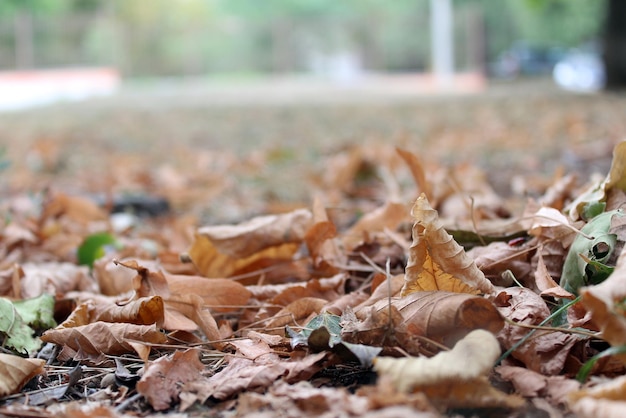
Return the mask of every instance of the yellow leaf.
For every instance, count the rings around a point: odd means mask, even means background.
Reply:
[[[493,284],[487,280],[482,272],[471,258],[467,256],[463,248],[455,242],[452,236],[447,233],[439,220],[437,211],[431,207],[423,192],[412,207],[412,214],[415,219],[413,230],[413,242],[409,250],[409,259],[406,267],[405,282],[402,292],[402,297],[419,290],[447,290],[464,293],[491,293],[495,290]],[[430,281],[429,276],[435,279]]]
[[[459,293],[478,294],[480,291],[466,284],[448,273],[444,272],[441,268],[432,258],[427,251],[421,272],[417,276],[415,280],[406,283],[403,292],[404,295],[420,291],[431,291],[438,290]]]

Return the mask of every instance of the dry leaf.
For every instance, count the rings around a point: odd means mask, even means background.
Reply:
[[[397,229],[400,224],[408,219],[406,204],[389,201],[382,206],[366,214],[361,218],[347,231],[343,235],[342,241],[344,246],[347,251],[351,251],[363,242],[372,241],[367,238],[378,232],[382,232],[387,229],[393,231]]]
[[[136,276],[136,272],[119,263],[106,257],[104,257],[95,261],[93,267],[93,276],[97,279],[100,291],[103,295],[109,295],[113,296],[122,294],[133,289],[132,279]]]
[[[204,369],[204,365],[199,361],[199,351],[194,349],[182,351],[177,351],[173,355],[162,357],[152,362],[147,364],[145,371],[137,385],[137,391],[147,399],[150,404],[155,410],[160,411],[167,409],[174,403],[178,401],[183,385],[188,382],[197,380],[201,377],[200,372]]]
[[[413,227],[413,243],[409,250],[409,259],[406,267],[405,284],[401,295],[407,295],[413,292],[424,290],[421,286],[420,281],[434,275],[436,264],[441,271],[451,276],[445,276],[450,280],[463,282],[465,285],[484,293],[489,294],[495,291],[494,287],[477,267],[473,260],[468,257],[464,251],[444,229],[443,224],[439,221],[437,212],[430,205],[423,193],[414,204],[412,214],[415,219],[415,223]],[[459,289],[456,284],[452,284],[452,289]],[[431,257],[433,262],[428,262]]]
[[[207,238],[221,254],[235,258],[245,258],[271,247],[287,243],[301,243],[312,221],[312,213],[305,209],[299,209],[289,213],[278,215],[270,215],[257,217],[238,225],[209,226],[198,229],[197,233]]]
[[[468,294],[438,291],[430,292],[416,292],[402,298],[392,298],[391,303],[402,314],[405,324],[413,334],[423,336],[449,344],[453,344],[473,330],[478,329],[485,329],[495,333],[502,329],[504,322],[494,305],[489,301],[481,297]],[[388,300],[382,299],[373,305],[376,311],[382,312],[388,309]],[[359,318],[363,320],[369,314],[369,310],[361,308],[356,313]]]
[[[504,271],[510,271],[516,279],[522,284],[526,284],[531,276],[532,270],[529,253],[526,246],[519,247],[510,245],[504,242],[494,242],[484,246],[477,246],[468,251],[467,255],[475,260],[477,267],[484,273],[486,278],[496,285],[505,286],[509,286],[513,284],[512,280],[502,276]]]
[[[562,375],[558,376],[547,376],[522,367],[510,366],[497,366],[496,371],[504,381],[511,382],[517,394],[527,398],[532,398],[541,397],[556,406],[561,406],[566,403],[570,394],[580,388],[580,382]]]
[[[129,344],[130,340],[156,344],[164,344],[167,340],[166,336],[153,325],[140,325],[117,323],[96,322],[86,325],[69,328],[57,328],[46,331],[41,337],[42,341],[60,345],[63,349],[58,357],[62,361],[73,359],[79,360],[84,359],[96,363],[102,362],[102,355],[119,355],[133,352],[134,348]]]
[[[523,222],[527,229],[529,234],[541,238],[542,241],[555,240],[561,244],[563,248],[569,248],[576,237],[575,227],[571,223],[569,219],[558,210],[550,207],[541,207],[534,213],[526,215],[525,218],[529,218],[527,221]]]
[[[324,351],[316,354],[309,355],[298,361],[281,361],[276,354],[270,353],[262,356],[255,361],[240,357],[227,357],[228,365],[223,369],[206,380],[188,384],[186,389],[197,394],[199,401],[203,403],[207,398],[212,397],[219,400],[227,399],[243,392],[255,392],[264,391],[283,375],[287,381],[292,383],[309,378],[322,368],[318,365],[327,355]]]
[[[303,325],[310,316],[317,313],[319,314],[328,301],[323,299],[308,297],[297,299],[297,300],[291,303],[274,315],[273,319],[266,324],[266,328],[269,333],[284,333],[284,327],[288,325],[293,327],[294,326]]]
[[[313,224],[306,233],[304,240],[312,260],[316,275],[321,276],[331,276],[337,274],[338,270],[335,266],[339,264],[345,264],[344,256],[340,252],[336,242],[332,239],[336,237],[337,233],[334,223],[329,220],[326,210],[320,198],[315,198],[313,205]]]
[[[248,303],[251,293],[246,287],[237,282],[227,279],[210,279],[199,276],[191,276],[166,274],[165,276],[172,296],[192,294],[202,298],[204,306],[211,309],[215,312],[232,312],[240,309]]]
[[[473,294],[480,294],[479,290],[472,287],[463,282],[452,275],[443,271],[439,265],[433,260],[428,251],[426,251],[423,265],[421,266],[421,270],[415,278],[415,281],[406,286],[403,292],[403,296],[414,292],[429,291],[433,291],[437,290],[449,292]]]
[[[507,395],[492,388],[486,378],[500,354],[500,345],[492,333],[482,330],[474,330],[457,343],[451,351],[442,352],[431,358],[398,358],[379,357],[374,360],[374,369],[379,374],[389,376],[395,387],[401,392],[424,391],[432,400],[443,399],[454,402],[454,406],[504,406],[517,407],[523,404],[523,399]]]
[[[619,376],[609,381],[603,382],[592,387],[570,392],[569,405],[572,410],[581,418],[613,418],[622,417],[626,406],[626,376]]]
[[[568,292],[556,283],[550,275],[544,262],[541,247],[538,252],[537,265],[537,269],[535,272],[535,283],[537,288],[540,292],[540,296],[544,297],[548,296],[560,299],[574,299],[576,296]]]
[[[425,171],[419,158],[415,154],[403,149],[396,147],[396,151],[402,158],[409,168],[419,191],[426,196],[431,196],[431,200],[433,196],[430,182],[426,179]],[[435,208],[437,206],[437,202],[433,201],[432,203]]]
[[[92,299],[77,306],[71,314],[63,323],[59,325],[59,328],[69,328],[86,325],[99,321],[114,323],[130,323],[140,325],[146,325],[155,324],[162,328],[164,317],[164,306],[163,299],[159,296],[141,298],[129,302],[121,306],[113,301],[109,300],[105,302],[101,299]]]
[[[44,263],[25,263],[20,266],[24,275],[21,281],[21,298],[32,298],[45,293],[56,295],[63,295],[68,292],[73,291],[83,291],[98,292],[98,286],[90,275],[89,270],[86,266],[80,266],[67,262],[48,262]]]
[[[19,392],[26,383],[36,375],[44,373],[44,367],[45,361],[41,359],[36,359],[24,358],[8,354],[0,353],[0,397],[2,397]]]
[[[208,237],[202,235],[198,235],[188,252],[189,256],[200,273],[206,277],[213,278],[221,278],[234,276],[249,271],[287,262],[291,260],[298,249],[300,245],[293,243],[286,243],[266,248],[256,253],[244,258],[238,258],[229,256],[220,252],[214,245]],[[244,284],[250,284],[255,282],[250,280]]]
[[[570,351],[579,339],[576,335],[559,332],[537,331],[535,335],[514,351],[511,355],[532,370],[547,375],[556,375],[562,371]],[[501,314],[515,323],[530,325],[538,325],[551,314],[545,302],[538,294],[526,288],[515,287],[506,289],[497,295],[494,302]],[[509,349],[532,330],[509,323],[506,323],[498,335],[500,341],[505,348]]]
[[[96,221],[104,221],[108,219],[106,212],[95,204],[94,202],[86,198],[77,196],[71,196],[63,193],[59,193],[52,196],[48,196],[48,200],[45,203],[41,217],[42,220],[66,217],[79,224],[85,224]]]

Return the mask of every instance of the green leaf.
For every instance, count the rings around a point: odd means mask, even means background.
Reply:
[[[594,201],[592,202],[587,202],[583,205],[581,216],[583,220],[588,221],[604,212],[606,207],[606,202]]]
[[[303,335],[308,336],[310,345],[312,339],[314,343],[323,343],[323,341],[326,337],[323,332],[319,331],[325,329],[328,334],[327,346],[331,348],[338,343],[341,342],[341,334],[342,328],[340,324],[341,317],[327,312],[325,312],[310,320],[309,322],[302,331]]]
[[[587,264],[585,270],[585,274],[589,284],[598,284],[605,280],[610,276],[615,269],[615,267],[609,266],[598,261],[590,259],[581,255],[581,256]]]
[[[354,344],[343,341],[341,336],[342,328],[340,322],[342,317],[325,312],[311,319],[302,331],[296,332],[287,326],[286,330],[291,339],[291,344],[292,348],[299,346],[309,347],[313,351],[317,352],[328,350],[336,354],[344,361],[357,361],[364,367],[371,367],[373,359],[382,351],[382,347],[376,347],[359,344]]]
[[[120,247],[119,241],[112,235],[108,233],[97,233],[86,237],[82,244],[78,247],[77,254],[78,263],[82,265],[88,265],[89,267],[93,267],[93,263],[106,254],[106,248],[111,247],[116,248]]]
[[[14,350],[19,353],[26,354],[30,354],[36,351],[41,346],[41,341],[36,337],[34,337],[34,330],[23,320],[14,304],[9,300],[5,298],[0,298],[0,334],[4,334],[4,346]]]
[[[56,327],[56,323],[54,319],[54,308],[55,300],[53,296],[48,294],[43,294],[38,297],[14,302],[14,306],[20,316],[24,322],[37,329],[45,330]]]
[[[615,248],[617,241],[617,235],[608,233],[611,227],[611,221],[614,216],[625,216],[621,210],[613,210],[596,216],[581,229],[582,234],[577,237],[572,244],[565,260],[562,276],[560,282],[561,287],[574,294],[578,294],[578,290],[582,287],[590,283],[598,283],[601,281],[599,276],[595,278],[593,267],[589,272],[587,268],[589,264],[586,260],[596,261],[600,263],[604,263],[609,260]]]
[[[604,357],[620,354],[626,354],[626,346],[615,346],[617,347],[612,347],[594,356],[585,363],[581,368],[577,374],[575,379],[584,384],[589,374],[598,360]]]

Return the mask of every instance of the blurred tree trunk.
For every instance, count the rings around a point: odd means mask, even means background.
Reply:
[[[14,28],[15,38],[15,60],[17,69],[29,69],[34,67],[34,32],[33,17],[29,10],[24,10],[19,12],[15,17],[15,24]]]
[[[603,57],[606,71],[606,89],[611,90],[626,89],[626,1],[622,0],[608,0],[606,12],[606,19],[604,33]]]

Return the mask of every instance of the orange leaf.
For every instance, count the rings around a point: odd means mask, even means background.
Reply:
[[[164,306],[163,299],[159,296],[152,296],[131,301],[121,306],[109,300],[99,299],[94,299],[83,303],[76,307],[69,317],[58,327],[63,328],[69,328],[86,325],[98,321],[114,323],[130,323],[140,325],[144,325],[157,324],[158,327],[162,326],[164,318]]]
[[[234,257],[221,253],[208,237],[202,235],[198,235],[188,252],[189,256],[198,270],[203,276],[211,278],[229,277],[246,268],[262,260],[268,260],[273,263],[278,263],[290,260],[299,248],[299,244],[289,243],[281,244],[264,249],[245,258],[240,258]]]
[[[431,186],[429,182],[427,181],[424,169],[420,160],[415,154],[403,149],[397,147],[396,149],[397,153],[401,156],[409,168],[416,184],[419,190],[427,196],[433,196]],[[436,207],[436,202],[432,204]]]

